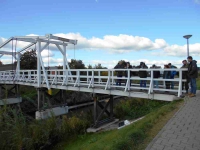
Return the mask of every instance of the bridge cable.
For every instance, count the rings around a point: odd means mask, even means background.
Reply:
[[[12,41],[12,63],[11,61],[12,65],[12,71],[13,69],[13,38]]]
[[[49,57],[50,57],[49,52],[49,38],[48,41],[48,71],[49,69],[49,60],[50,62]]]
[[[17,47],[17,38],[15,44],[15,50],[14,48],[15,52],[15,62],[14,61],[13,65],[15,68],[13,79],[14,81],[16,70],[15,64],[14,64],[16,61],[16,53],[17,49],[16,51]],[[19,59],[19,61],[20,61],[20,60]]]
[[[75,43],[74,45],[74,61],[75,59]]]

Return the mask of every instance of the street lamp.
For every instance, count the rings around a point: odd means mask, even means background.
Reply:
[[[189,55],[189,38],[193,36],[191,35],[186,35],[182,37],[186,39],[187,39],[187,58]]]

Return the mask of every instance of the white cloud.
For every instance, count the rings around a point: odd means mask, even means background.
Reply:
[[[41,55],[43,58],[46,57],[53,57],[55,54],[50,50],[49,50],[46,49],[42,51]]]
[[[54,35],[58,36],[71,39],[76,39],[78,40],[78,44],[76,45],[76,49],[91,50],[105,50],[109,52],[110,53],[123,53],[131,51],[150,50],[162,49],[163,48],[167,46],[167,43],[162,39],[155,39],[155,41],[151,41],[149,38],[136,36],[121,34],[117,36],[115,35],[106,35],[102,38],[95,37],[89,38],[87,38],[83,36],[79,33],[70,33],[66,34],[62,33],[59,33]],[[17,50],[18,50],[28,45],[28,43],[18,41],[17,44]],[[11,42],[4,48],[8,48],[7,51],[12,51],[12,42]],[[51,45],[50,44],[49,49],[53,50],[57,50],[57,48],[55,45]],[[74,46],[69,44],[67,47],[69,49],[74,49]],[[5,38],[0,38],[0,44],[6,40]],[[28,36],[36,36],[38,35],[32,34],[26,35]],[[15,41],[13,46],[15,47]],[[34,48],[34,46],[31,47]]]
[[[76,45],[76,49],[89,50],[104,50],[108,52],[109,53],[127,53],[131,51],[138,51],[147,50],[145,51],[160,50],[158,51],[154,51],[153,55],[160,56],[174,56],[179,57],[186,56],[187,46],[188,45],[176,45],[178,44],[171,45],[167,44],[167,42],[163,39],[156,39],[153,41],[146,37],[135,36],[123,34],[117,35],[106,35],[102,38],[95,37],[89,38],[87,38],[83,36],[79,33],[69,33],[65,34],[63,33],[59,33],[54,35],[61,37],[72,39],[76,39],[78,40],[78,44]],[[200,43],[196,43],[194,44],[190,44],[190,54],[193,55],[200,56],[199,49],[200,51]],[[54,56],[54,50],[57,50],[57,46],[51,45],[49,47],[50,51],[49,56],[52,57]],[[18,42],[17,44],[18,48],[16,49],[20,49],[28,45],[28,43],[24,42]],[[10,44],[6,47],[4,49],[0,49],[1,50],[12,51],[12,45],[11,41]],[[47,49],[42,52],[42,56],[44,57],[48,57],[48,53]],[[70,44],[66,47],[69,49],[74,49],[73,45]],[[1,37],[0,38],[0,44],[6,40],[5,38]],[[30,36],[37,36],[39,35],[32,34],[27,35]],[[35,48],[33,45],[31,48]]]
[[[0,44],[4,42],[5,41],[4,38],[0,37]]]
[[[102,50],[108,50],[112,52],[120,52],[131,51],[150,50],[161,49],[167,46],[167,43],[162,39],[155,39],[155,41],[151,41],[149,38],[136,36],[121,34],[117,36],[113,35],[107,35],[102,38],[93,37],[91,38],[87,38],[78,33],[71,33],[65,34],[61,33],[59,34],[54,34],[61,37],[63,37],[73,39],[77,39],[78,41],[78,45],[75,47],[78,49],[82,49],[93,50],[97,49]]]
[[[179,46],[181,45],[170,45],[172,46],[168,46],[164,48],[162,54],[166,55],[171,56],[181,57],[186,56],[187,52],[187,45]],[[189,49],[190,55],[200,56],[200,43],[194,43],[196,44],[191,44],[189,45]]]
[[[171,56],[177,56],[177,57],[186,55],[187,45],[170,45],[163,39],[155,39],[155,41],[151,41],[149,38],[136,36],[127,35],[121,34],[117,36],[111,35],[107,35],[102,38],[93,37],[91,38],[87,38],[78,33],[71,33],[65,34],[62,33],[58,34],[54,34],[61,37],[63,37],[72,39],[76,39],[78,40],[78,44],[75,49],[95,50],[97,49],[101,50],[105,50],[109,53],[126,53],[132,51],[136,51],[149,50],[147,51],[156,50],[162,50],[161,54],[160,55]],[[200,47],[200,43],[196,43],[194,44],[190,44],[190,53],[193,55],[200,55],[199,51]],[[68,49],[73,49],[73,46],[68,45]],[[159,55],[159,53],[157,52],[158,54],[155,55]]]

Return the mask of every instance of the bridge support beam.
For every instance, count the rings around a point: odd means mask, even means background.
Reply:
[[[37,88],[37,92],[38,98],[37,96],[38,104],[38,111],[36,111],[36,119],[45,119],[51,117],[52,115],[57,116],[62,115],[68,113],[68,107],[66,101],[66,91],[64,90],[59,90],[56,94],[52,95],[48,94],[48,89],[46,88]]]
[[[10,85],[0,84],[0,105],[9,104],[7,105],[12,104],[20,103],[22,102],[22,98],[20,97],[19,90],[20,86],[18,85]]]
[[[107,101],[105,105],[101,104],[98,100],[96,96],[93,96],[94,102],[94,123],[93,127],[95,128],[99,127],[99,126],[104,124],[107,123],[114,121],[113,108],[113,95],[110,95],[110,97],[108,101]],[[108,118],[101,120],[104,114],[108,115],[107,116],[107,117]],[[99,113],[98,109],[99,110],[98,108],[102,109],[101,110]]]
[[[14,98],[12,97],[20,97],[19,90],[20,86],[16,84],[14,85],[12,85],[0,84],[0,99],[3,99],[1,98],[5,99],[10,97]]]

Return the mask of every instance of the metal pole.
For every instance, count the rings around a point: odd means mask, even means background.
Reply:
[[[189,39],[187,39],[187,58],[189,55]]]
[[[63,58],[63,78],[66,74],[66,46],[63,46],[63,53],[64,51]]]
[[[182,94],[182,70],[180,70],[179,73],[179,85],[178,92],[178,96],[179,98]]]
[[[39,41],[37,41],[37,50],[36,48],[37,52],[37,87],[39,88],[41,85],[41,65],[40,58],[41,46],[41,42]]]
[[[17,56],[17,65],[16,70],[17,76],[20,70],[20,53],[18,53]]]
[[[94,117],[93,115],[94,123],[95,126],[97,118],[98,112],[97,103],[98,103],[97,99],[96,94],[93,94],[94,108]]]

